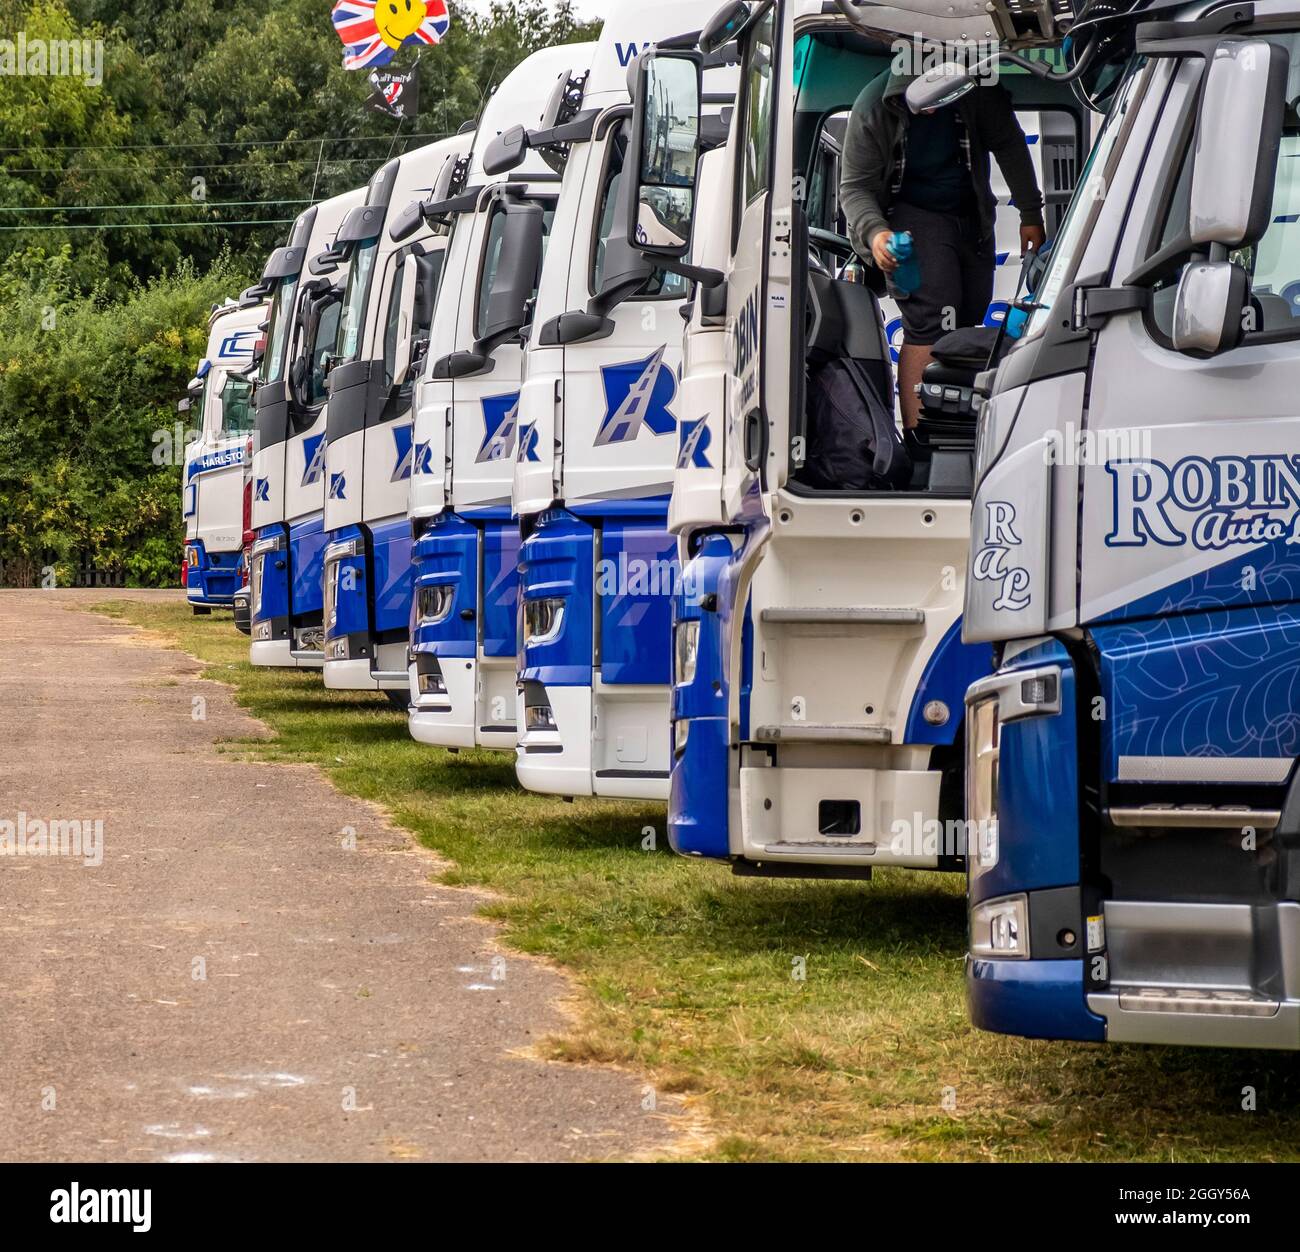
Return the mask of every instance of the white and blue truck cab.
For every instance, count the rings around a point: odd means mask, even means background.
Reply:
[[[916,39],[961,40],[963,23],[867,4],[788,1],[726,4],[708,23],[694,48],[660,46],[639,65],[634,109],[646,136],[665,113],[689,132],[701,112],[700,62],[728,43],[738,44],[741,83],[725,153],[664,170],[647,148],[632,205],[640,248],[664,266],[694,255],[695,289],[671,518],[685,562],[675,621],[670,841],[680,853],[729,861],[737,873],[866,878],[876,865],[961,869],[965,850],[943,839],[943,821],[961,822],[965,690],[993,667],[990,647],[961,642],[961,594],[968,542],[975,428],[969,376],[948,373],[921,413],[926,446],[903,481],[828,482],[811,472],[819,436],[809,395],[824,370],[852,371],[862,400],[892,426],[895,388],[885,306],[849,243],[838,210],[838,150],[846,116],[861,91]],[[1018,66],[1001,78],[1036,149],[1050,232],[1067,199],[1088,132],[1086,109],[1064,88]],[[999,250],[1010,252],[1017,228],[1003,197],[998,212]],[[994,293],[1010,299],[1016,280],[1004,272]]]
[[[564,180],[533,322],[519,413],[520,437],[515,459],[514,504],[521,528],[517,775],[524,786],[539,792],[663,800],[667,796],[670,755],[668,725],[672,600],[681,574],[666,517],[679,440],[676,406],[687,279],[649,264],[629,243],[626,162],[631,136],[628,69],[640,51],[690,25],[696,5],[622,3],[608,10],[587,79],[569,125],[522,137],[526,150],[565,145]],[[710,72],[714,114],[733,98],[734,74],[721,64]]]
[[[414,462],[413,421],[414,369],[428,342],[447,238],[422,225],[416,237],[399,243],[389,236],[390,213],[428,195],[446,166],[466,152],[470,137],[461,134],[389,160],[371,179],[364,204],[351,212],[340,229],[335,253],[349,263],[334,352],[328,362],[324,521],[326,537],[323,566],[324,682],[329,689],[381,690],[405,709],[411,590],[411,535],[407,516],[408,486]]]
[[[308,207],[295,222],[286,245],[273,251],[264,268],[260,288],[271,302],[261,374],[256,393],[256,423],[251,481],[251,519],[254,536],[249,559],[251,661],[254,666],[320,668],[323,664],[323,616],[322,577],[324,537],[326,387],[325,356],[334,350],[345,269],[323,277],[311,274],[310,263],[330,249],[346,216],[365,201],[365,187]]]
[[[265,302],[231,302],[214,307],[210,315],[208,351],[189,387],[187,413],[198,407],[197,438],[185,448],[181,510],[185,525],[185,582],[187,599],[196,614],[210,613],[213,607],[231,608],[243,580],[244,536],[244,472],[248,440],[253,428],[253,381],[249,374],[257,365],[257,350],[267,309]]]
[[[546,48],[528,57],[506,77],[483,108],[471,151],[417,211],[450,230],[444,281],[418,397],[415,425],[416,463],[409,487],[414,569],[410,624],[408,729],[418,742],[452,749],[479,747],[511,751],[515,746],[519,530],[511,502],[527,324],[532,318],[545,241],[559,193],[562,162],[523,152],[498,167],[490,155],[540,126],[562,129],[570,120],[591,64],[592,44]]]
[[[1104,73],[1106,120],[1046,270],[1036,281],[1024,332],[978,385],[988,401],[981,420],[964,621],[967,640],[996,648],[997,670],[967,693],[970,941],[966,973],[971,1019],[983,1029],[1031,1037],[1291,1049],[1300,1047],[1300,695],[1295,679],[1300,497],[1300,181],[1300,8],[1291,0],[1202,4],[1111,21],[1068,49],[1088,91]]]

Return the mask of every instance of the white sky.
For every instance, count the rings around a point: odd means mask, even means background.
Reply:
[[[601,3],[601,0],[574,0],[573,7],[576,16],[584,20],[589,20],[602,17],[607,6]],[[546,0],[552,9],[558,7],[557,0]]]

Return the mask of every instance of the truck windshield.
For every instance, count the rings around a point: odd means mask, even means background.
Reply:
[[[362,350],[362,333],[367,304],[367,299],[379,245],[378,236],[359,244],[351,261],[342,311],[339,319],[336,354],[339,364],[357,360]]]
[[[278,382],[284,377],[290,324],[292,320],[298,283],[298,275],[282,278],[276,289],[270,312],[266,353],[264,359],[264,381],[271,383]]]
[[[1033,297],[1037,306],[1026,327],[1026,337],[1036,335],[1046,327],[1052,305],[1072,275],[1097,213],[1104,202],[1105,180],[1124,124],[1138,97],[1139,86],[1145,76],[1135,71],[1130,73],[1116,95],[1101,132],[1085,163],[1056,239],[1052,243],[1046,270]]]

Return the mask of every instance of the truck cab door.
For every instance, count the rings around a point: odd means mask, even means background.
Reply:
[[[520,388],[524,364],[524,346],[517,333],[494,344],[487,353],[485,368],[453,380],[451,459],[453,465],[452,506],[458,510],[481,507],[502,507],[510,504],[519,438]],[[479,247],[472,255],[459,314],[458,350],[465,352],[489,336],[492,294],[500,273],[517,262],[509,255],[511,205],[497,194],[476,219],[481,229],[474,234]],[[541,208],[544,222],[550,213],[549,204]]]
[[[375,343],[380,352],[371,363],[371,396],[367,405],[363,458],[363,518],[368,521],[406,514],[415,453],[413,417],[414,379],[410,369],[410,347],[423,334],[427,339],[429,312],[421,329],[414,326],[416,296],[421,282],[436,282],[436,274],[421,274],[420,258],[406,248],[388,255],[381,273],[380,299],[375,302]],[[427,259],[440,265],[441,252]]]
[[[303,311],[286,379],[288,426],[285,448],[284,520],[288,521],[321,512],[325,498],[326,462],[326,361],[335,348],[343,293],[333,285],[312,297]]]
[[[679,404],[679,442],[669,514],[669,529],[679,534],[724,522],[723,503],[724,446],[728,388],[726,317],[727,286],[725,280],[715,288],[697,282],[686,308],[690,316],[683,342],[682,383]],[[730,241],[731,209],[729,166],[731,155],[728,147],[705,153],[699,163],[692,265],[725,274]]]
[[[300,284],[297,274],[279,280],[271,304],[261,381],[257,387],[252,478],[252,527],[255,531],[284,520],[287,442],[289,434],[289,392],[287,376],[295,334]]]
[[[243,375],[224,368],[214,368],[205,419],[204,450],[197,464],[197,514],[196,535],[208,552],[230,552],[242,548],[243,532],[244,463],[248,436],[253,431],[252,381]]]
[[[733,216],[727,304],[727,334],[731,360],[723,469],[724,512],[731,520],[766,512],[762,496],[766,477],[785,456],[774,444],[764,404],[766,395],[780,396],[782,375],[788,380],[788,359],[783,367],[777,353],[765,360],[767,336],[779,337],[789,320],[788,306],[791,248],[791,191],[779,195],[773,183],[774,127],[777,96],[777,35],[780,10],[774,5],[754,27],[746,41],[733,143]],[[775,372],[766,378],[765,366]]]
[[[602,334],[564,346],[563,448],[562,494],[566,500],[605,500],[623,497],[668,497],[677,456],[677,401],[682,329],[680,310],[689,286],[684,278],[653,268],[629,248],[625,238],[630,180],[623,175],[629,140],[629,123],[621,119],[608,126],[603,139],[594,144],[588,173],[595,193],[585,198],[569,272],[568,308],[586,310],[593,300],[618,299],[603,313],[607,323]]]

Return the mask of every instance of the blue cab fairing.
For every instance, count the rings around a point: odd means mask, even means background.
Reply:
[[[325,552],[340,545],[351,545],[356,549],[325,568],[325,598],[328,608],[325,624],[325,661],[369,659],[372,672],[376,671],[380,646],[399,644],[404,653],[409,630],[412,589],[411,539],[409,522],[403,517],[365,527],[350,526],[329,533]]]
[[[667,531],[667,498],[651,497],[554,507],[540,514],[520,550],[520,593],[523,625],[519,666],[523,705],[518,771],[524,786],[560,794],[604,794],[646,799],[667,797],[670,764],[668,704],[670,697],[673,598],[681,582],[675,537]]]
[[[446,512],[433,518],[412,545],[413,589],[410,613],[411,648],[414,654],[451,658],[474,657],[480,644],[486,657],[499,658],[516,656],[519,542],[518,528],[508,509],[487,508],[460,513]],[[421,591],[440,586],[454,588],[446,615],[433,624],[422,619]],[[482,604],[479,595],[481,576]]]
[[[1080,889],[1081,867],[1078,718],[1074,662],[1064,646],[1053,640],[1022,652],[997,672],[1002,676],[1047,666],[1060,667],[1060,712],[1025,717],[1000,725],[998,768],[997,862],[970,876],[969,905],[1020,893],[1026,894],[1031,945],[1029,959],[993,959],[969,955],[966,962],[967,1003],[972,1022],[984,1030],[1030,1037],[1100,1041],[1105,1039],[1105,1022],[1087,1008],[1083,948],[1078,943],[1068,956],[1039,955],[1055,938],[1035,922],[1057,893]],[[1075,916],[1072,927],[1077,931],[1082,919]]]
[[[554,508],[539,515],[535,529],[521,544],[519,564],[521,601],[525,611],[530,600],[555,599],[564,601],[565,611],[557,632],[542,642],[520,641],[519,680],[549,687],[590,687],[593,673],[595,527],[563,509]]]
[[[323,561],[327,538],[323,528],[323,515],[318,513],[291,525],[276,522],[257,532],[255,550],[274,546],[259,563],[256,600],[253,605],[252,625],[254,638],[275,641],[285,640],[298,647],[296,633],[304,628],[320,626],[323,608]]]
[[[684,623],[698,623],[694,673],[688,676],[675,672],[672,691],[673,757],[669,797],[668,834],[671,847],[680,854],[725,860],[729,854],[729,740],[728,727],[729,679],[723,657],[722,634],[715,606],[720,582],[733,553],[730,540],[723,534],[705,535],[697,552],[683,569],[682,585],[674,606],[674,630],[680,630]]]
[[[210,552],[200,539],[187,540],[187,547],[197,553],[197,564],[187,564],[186,588],[188,603],[203,607],[232,607],[236,590],[242,585],[242,550],[223,552]]]

